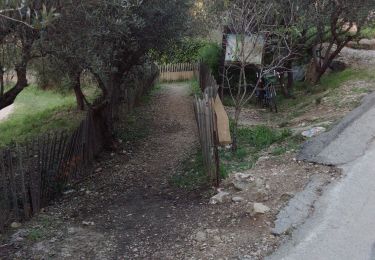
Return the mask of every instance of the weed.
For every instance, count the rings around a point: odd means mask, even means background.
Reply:
[[[116,128],[116,136],[124,142],[128,142],[133,143],[137,141],[141,140],[145,138],[149,135],[150,131],[149,127],[147,127],[147,120],[138,120],[139,115],[137,109],[136,109],[129,115],[128,115],[124,123],[124,127],[120,126]]]
[[[34,242],[38,241],[42,239],[44,235],[44,232],[39,228],[34,228],[30,229],[27,237],[28,239]]]
[[[202,154],[200,150],[194,153],[182,162],[181,168],[179,169],[178,173],[173,176],[171,180],[172,184],[180,188],[191,190],[197,189],[203,186],[207,185],[207,181],[208,179],[204,167]]]
[[[368,26],[370,27],[366,27],[361,30],[361,36],[368,39],[372,39],[375,38],[375,28]]]
[[[241,143],[256,147],[258,149],[263,149],[268,147],[275,142],[279,142],[285,139],[291,135],[290,130],[285,130],[278,131],[270,128],[266,126],[257,126],[253,128],[238,128],[238,138],[240,145]]]
[[[191,80],[189,85],[190,85],[191,96],[201,96],[202,94],[202,92],[200,88],[199,83],[197,79],[192,79],[194,80]]]
[[[356,87],[354,88],[353,88],[350,90],[354,93],[359,94],[368,93],[371,91],[367,88],[364,88]]]
[[[234,107],[235,105],[235,104],[233,100],[230,96],[224,96],[223,103],[224,106],[230,107]]]
[[[266,126],[258,126],[250,128],[244,127],[240,127],[237,132],[238,144],[238,149],[234,152],[230,150],[220,149],[220,158],[223,165],[227,172],[240,171],[251,169],[254,165],[262,153],[266,150],[273,144],[282,142],[286,140],[291,137],[291,132],[288,130],[278,130],[270,128]]]
[[[282,146],[281,146],[274,148],[271,152],[271,154],[275,156],[279,156],[287,152],[287,148]]]
[[[159,83],[155,85],[154,85],[149,91],[140,97],[140,101],[142,104],[146,104],[150,103],[152,96],[153,96],[161,91],[165,86],[165,85]]]

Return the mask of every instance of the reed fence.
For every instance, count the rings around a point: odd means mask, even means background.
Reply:
[[[0,231],[11,221],[18,221],[29,218],[38,212],[63,191],[63,187],[67,184],[68,181],[78,180],[86,176],[92,172],[94,156],[101,150],[101,141],[96,132],[96,128],[93,121],[92,113],[88,112],[86,117],[77,129],[71,133],[65,132],[58,132],[45,134],[40,136],[35,139],[22,144],[15,144],[0,150]]]
[[[159,80],[162,82],[168,82],[179,81],[190,80],[194,78],[194,72],[197,68],[197,64],[193,63],[178,63],[176,64],[171,64],[159,65]]]
[[[73,131],[60,131],[44,134],[32,140],[21,143],[16,143],[4,148],[0,148],[0,234],[12,221],[21,221],[29,218],[36,214],[52,200],[61,195],[67,184],[80,181],[93,173],[95,157],[101,152],[106,141],[102,129],[103,119],[90,109],[79,126]],[[129,112],[132,108],[141,94],[147,91],[156,81],[157,69],[149,77],[145,76],[135,83],[139,86],[135,90],[125,89],[121,95],[121,104],[109,104],[106,109],[109,117],[116,110]]]

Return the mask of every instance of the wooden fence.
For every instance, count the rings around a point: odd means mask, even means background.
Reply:
[[[200,142],[202,150],[203,161],[208,178],[209,182],[217,186],[220,180],[219,170],[218,143],[218,131],[217,126],[216,115],[213,108],[214,106],[214,100],[217,94],[217,87],[207,87],[204,92],[203,97],[196,96],[194,102],[194,110],[197,123]]]
[[[194,72],[197,68],[197,64],[191,63],[176,63],[178,64],[173,64],[159,65],[159,80],[162,82],[170,82],[177,81],[190,80],[194,78]]]
[[[198,128],[199,138],[202,151],[203,161],[209,182],[218,187],[220,180],[220,167],[218,151],[219,142],[218,137],[217,117],[214,109],[214,105],[218,92],[219,87],[210,72],[207,66],[200,64],[194,74],[198,77],[199,83],[202,90],[202,95],[195,96],[194,103],[194,108],[195,116]]]

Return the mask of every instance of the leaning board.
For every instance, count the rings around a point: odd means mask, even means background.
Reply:
[[[221,100],[218,95],[217,96],[214,103],[214,110],[216,114],[217,118],[218,137],[220,145],[227,145],[232,143],[230,132],[229,119],[227,114],[221,101]]]

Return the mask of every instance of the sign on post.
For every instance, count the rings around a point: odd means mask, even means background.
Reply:
[[[263,57],[263,52],[265,45],[265,40],[263,36],[255,34],[249,35],[251,36],[246,35],[228,34],[227,37],[226,50],[225,61],[226,63],[235,62],[242,62],[250,64],[258,65],[262,65]]]

